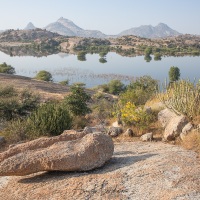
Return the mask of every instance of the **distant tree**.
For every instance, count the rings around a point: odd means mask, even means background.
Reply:
[[[161,56],[162,55],[158,52],[154,53],[154,60],[157,61],[162,59]]]
[[[170,82],[174,82],[180,79],[180,69],[178,67],[172,66],[170,69],[168,75],[169,73],[169,80]]]
[[[5,62],[2,64],[0,64],[0,73],[13,74],[15,74],[15,70],[11,65],[7,65]]]
[[[37,75],[34,77],[38,80],[41,80],[49,82],[53,81],[51,73],[47,71],[43,70],[41,71],[39,71]]]
[[[145,50],[145,55],[150,55],[152,52],[152,48],[151,47],[147,47]]]
[[[86,61],[86,54],[88,54],[84,51],[80,51],[77,56],[77,59],[80,61]]]

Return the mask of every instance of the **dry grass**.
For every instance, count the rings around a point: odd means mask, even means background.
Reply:
[[[193,150],[199,153],[200,155],[200,132],[196,130],[195,131],[191,131],[184,139],[181,143],[184,148],[191,150]]]

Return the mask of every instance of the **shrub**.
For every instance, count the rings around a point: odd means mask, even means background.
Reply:
[[[119,97],[120,103],[120,104],[124,105],[128,102],[134,103],[136,106],[140,105],[144,105],[151,97],[155,95],[158,88],[158,81],[154,79],[153,79],[149,76],[143,76],[130,83],[127,87],[127,90],[123,93],[120,94],[120,99]]]
[[[60,103],[55,103],[49,102],[51,103],[44,104],[40,106],[37,110],[32,113],[31,114],[27,120],[27,125],[29,128],[28,132],[29,136],[52,135],[57,135],[61,134],[64,130],[70,129],[72,126],[72,119],[68,111],[64,105]]]
[[[118,95],[123,91],[125,90],[125,87],[123,83],[119,80],[111,80],[108,84],[104,84],[99,87],[103,89],[103,92],[107,92],[111,94]]]
[[[11,65],[7,65],[5,62],[2,64],[0,64],[0,73],[13,74],[15,74],[15,70]]]
[[[14,88],[15,87],[9,86],[0,86],[0,117],[4,120],[10,120],[23,117],[26,116],[32,111],[38,107],[40,98],[39,97],[39,96],[35,94],[30,91],[26,90],[19,91]]]
[[[138,108],[133,104],[135,103],[128,102],[121,108],[120,113],[121,111],[121,120],[127,125],[133,125],[139,129],[139,131],[141,131],[145,130],[154,119],[155,118],[153,114],[149,114],[140,107]]]
[[[59,83],[59,84],[64,85],[68,85],[69,84],[69,80],[65,80],[60,82]]]
[[[87,104],[90,99],[91,99],[90,95],[88,95],[85,91],[85,90],[84,86],[77,84],[75,84],[70,87],[71,94],[65,97],[64,102],[65,105],[68,109],[72,115],[77,116],[83,116],[91,111]]]
[[[50,82],[53,81],[51,73],[47,71],[43,70],[41,71],[39,71],[35,77],[38,81],[39,80]]]

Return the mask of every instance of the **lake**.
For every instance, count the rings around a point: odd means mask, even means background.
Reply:
[[[61,53],[47,56],[47,57],[18,56],[12,57],[0,51],[0,63],[6,62],[8,64],[14,67],[17,75],[21,75],[30,77],[34,77],[39,70],[45,70],[50,72],[53,76],[54,82],[59,82],[65,80],[69,80],[70,85],[75,82],[84,82],[88,88],[93,87],[97,85],[109,82],[112,79],[119,79],[126,83],[133,79],[144,75],[148,75],[158,80],[162,83],[168,76],[168,71],[171,66],[175,66],[179,67],[181,74],[181,78],[185,79],[189,78],[191,80],[195,79],[200,79],[200,57],[184,56],[186,57],[162,57],[162,61],[154,61],[153,56],[151,62],[147,62],[144,60],[144,56],[128,57],[123,57],[115,53],[111,52],[107,54],[106,58],[107,62],[105,63],[99,63],[99,54],[86,54],[86,61],[79,61],[76,55]]]

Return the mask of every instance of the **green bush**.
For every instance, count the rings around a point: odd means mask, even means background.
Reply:
[[[7,121],[10,120],[23,117],[29,115],[29,113],[37,108],[39,104],[40,97],[32,92],[27,90],[17,91],[14,87],[10,86],[0,86],[0,118]]]
[[[75,84],[70,87],[71,94],[65,97],[64,102],[65,105],[68,109],[72,115],[77,116],[83,116],[90,112],[91,111],[87,104],[91,98],[85,91],[85,89],[83,85],[77,84]]]
[[[61,134],[64,130],[70,129],[72,126],[72,119],[68,111],[64,105],[60,103],[48,103],[42,105],[28,117],[27,122],[27,126],[29,127],[28,134],[30,136],[34,135],[32,136],[51,135],[57,135]]]
[[[125,90],[125,85],[119,80],[111,80],[108,84],[104,84],[99,86],[99,88],[100,88],[104,91],[102,92],[107,92],[111,94],[118,95],[123,91]]]
[[[2,64],[0,64],[0,73],[13,74],[15,74],[15,70],[11,65],[7,65],[5,62]]]
[[[69,84],[69,80],[65,80],[60,82],[59,83],[59,84],[64,85],[68,85]]]
[[[39,71],[35,77],[38,81],[39,80],[50,82],[53,81],[51,73],[47,71],[43,70],[41,71]]]

